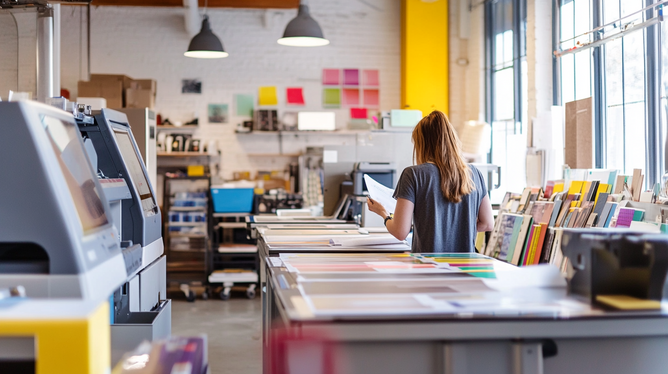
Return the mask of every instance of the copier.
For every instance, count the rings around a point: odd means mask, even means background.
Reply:
[[[4,133],[0,137],[0,171],[2,178],[0,185],[0,288],[22,285],[26,289],[26,296],[34,298],[77,298],[104,301],[127,280],[128,274],[135,270],[129,257],[126,263],[119,239],[119,234],[111,218],[110,208],[96,174],[91,165],[72,114],[40,103],[24,101],[24,102],[0,102],[0,127]]]
[[[106,194],[111,208],[113,220],[118,228],[122,246],[141,246],[140,255],[134,259],[139,265],[137,269],[129,274],[126,283],[114,293],[113,300],[112,349],[115,351],[111,358],[118,358],[115,353],[120,353],[133,349],[141,340],[138,336],[135,340],[128,338],[133,335],[126,331],[122,335],[116,333],[117,325],[130,324],[142,313],[155,312],[160,313],[160,326],[153,326],[156,331],[145,339],[169,337],[171,330],[171,308],[166,298],[166,260],[162,235],[162,220],[155,193],[127,118],[126,114],[109,109],[93,112],[93,117],[84,117],[77,120],[80,132],[92,163],[98,171],[99,180],[107,192],[112,186],[127,185],[130,194]]]

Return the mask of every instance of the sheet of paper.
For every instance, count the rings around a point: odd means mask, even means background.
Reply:
[[[364,178],[370,197],[374,200],[380,203],[390,213],[394,213],[396,208],[396,200],[393,198],[394,190],[386,187],[373,179],[369,175],[365,174]]]
[[[347,89],[343,89],[343,101],[344,105],[349,106],[359,106],[360,102],[360,93],[359,89],[353,89],[345,88]]]
[[[368,118],[367,108],[351,108],[350,110],[352,119],[364,119]]]
[[[292,87],[286,89],[286,93],[287,101],[288,104],[297,105],[305,105],[304,97],[303,92],[303,88],[299,87]]]
[[[338,88],[324,88],[323,91],[323,106],[328,108],[335,107],[339,107],[341,104],[341,90]]]
[[[235,94],[234,97],[236,105],[236,116],[252,117],[253,115],[254,103],[254,99],[253,95],[245,94]]]
[[[363,82],[364,86],[369,87],[378,87],[379,85],[379,71],[377,70],[363,70]]]
[[[357,69],[344,69],[343,72],[343,80],[344,80],[343,84],[346,86],[358,86],[359,84],[359,70]]]
[[[325,85],[339,85],[340,83],[340,70],[338,69],[323,69],[322,80],[322,84]]]
[[[276,86],[265,86],[263,87],[259,87],[259,97],[258,101],[260,106],[270,106],[277,105],[278,103]]]

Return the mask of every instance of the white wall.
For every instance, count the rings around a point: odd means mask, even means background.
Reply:
[[[109,7],[92,7],[91,12],[91,73],[124,74],[137,79],[150,78],[157,80],[156,110],[171,121],[187,122],[197,115],[201,122],[196,137],[218,140],[223,152],[223,175],[229,178],[234,170],[283,169],[286,160],[248,157],[243,150],[250,148],[262,148],[266,142],[259,137],[238,136],[233,133],[236,123],[250,119],[235,116],[233,95],[237,93],[257,94],[258,86],[278,86],[279,113],[286,110],[323,110],[321,102],[321,73],[323,68],[380,69],[380,107],[386,110],[400,107],[400,2],[395,0],[311,0],[311,14],[320,24],[326,37],[331,41],[330,46],[318,48],[296,48],[281,46],[276,43],[286,25],[296,14],[296,10],[208,9],[212,30],[218,35],[230,57],[218,60],[201,60],[184,57],[190,38],[186,32],[182,8]],[[85,27],[79,28],[86,15],[84,7],[62,6],[62,84],[75,98],[77,81],[86,76],[85,52]],[[206,112],[208,103],[227,103],[230,108],[230,124],[207,124]],[[286,107],[285,102],[285,87],[304,87],[306,107]],[[201,78],[202,95],[181,94],[181,79]],[[348,108],[337,111],[337,127],[345,128],[349,114]]]

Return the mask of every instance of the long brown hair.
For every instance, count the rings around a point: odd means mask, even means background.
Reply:
[[[459,203],[462,197],[472,192],[474,187],[470,169],[461,154],[461,143],[446,115],[440,111],[434,111],[417,123],[412,135],[414,146],[413,156],[416,163],[421,164],[429,162],[434,163],[439,170],[442,194],[448,202]]]

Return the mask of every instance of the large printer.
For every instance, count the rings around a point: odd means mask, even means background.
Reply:
[[[94,120],[78,120],[79,129],[91,159],[98,169],[98,174],[101,182],[125,182],[129,189],[129,196],[120,196],[114,200],[111,195],[107,196],[112,207],[112,215],[119,230],[122,242],[126,245],[140,245],[141,251],[140,264],[136,271],[128,274],[127,282],[114,293],[113,302],[112,346],[114,359],[124,352],[134,347],[144,338],[155,338],[166,337],[170,335],[171,318],[169,305],[166,301],[166,260],[161,232],[162,224],[161,215],[149,177],[138,147],[125,114],[114,110],[103,109],[94,113]],[[118,325],[132,324],[141,313],[160,312],[160,326],[154,326],[155,330],[151,336],[138,336],[134,338],[131,331],[124,331],[122,335],[116,332]],[[128,326],[123,331],[132,328]]]
[[[127,280],[128,274],[135,270],[130,259],[126,267],[117,229],[113,225],[109,207],[97,177],[89,161],[72,114],[39,103],[26,101],[0,103],[0,126],[4,130],[0,140],[0,172],[3,176],[0,185],[0,287],[24,286],[28,297],[39,298],[77,298],[104,301]]]

